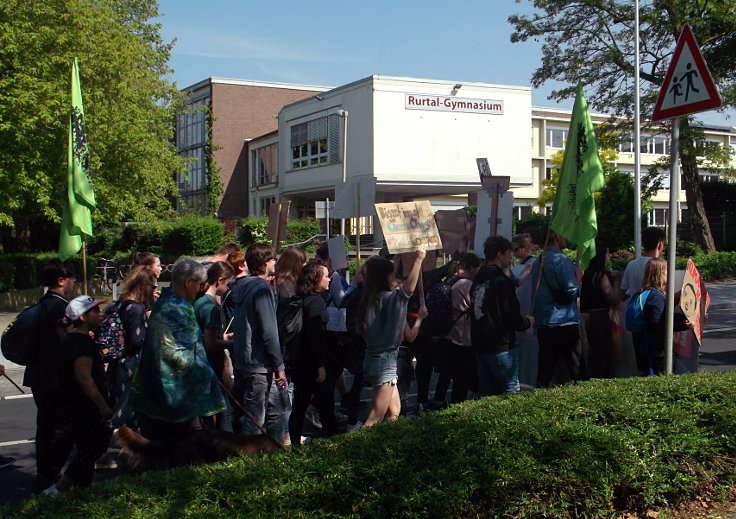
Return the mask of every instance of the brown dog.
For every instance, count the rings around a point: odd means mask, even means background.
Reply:
[[[120,453],[133,468],[142,470],[159,469],[220,461],[232,456],[243,455],[255,455],[261,453],[270,453],[284,448],[268,435],[254,435],[250,436],[222,431],[193,431],[191,435],[184,439],[170,442],[150,440],[124,426],[115,431],[115,438],[121,449]]]

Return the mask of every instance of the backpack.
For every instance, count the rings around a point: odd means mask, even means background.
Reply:
[[[303,325],[303,298],[299,296],[293,296],[291,297],[279,297],[277,307],[278,335],[282,353],[284,354],[284,358],[293,360],[297,358],[299,349],[301,342],[301,333]]]
[[[649,294],[651,290],[644,290],[646,291],[636,293],[635,295],[631,297],[627,305],[625,315],[625,325],[626,329],[632,332],[643,333],[646,329],[646,322],[644,314],[644,307]]]
[[[36,350],[36,332],[42,306],[37,303],[21,311],[4,331],[2,335],[1,347],[0,348],[4,357],[11,362],[21,365],[27,365],[34,357]]]
[[[41,314],[43,307],[42,300],[37,303],[28,307],[18,314],[10,323],[3,332],[0,348],[4,357],[11,362],[20,365],[26,365],[34,359],[38,342],[36,335]],[[55,293],[49,292],[50,296],[59,298],[66,303],[66,299]]]
[[[98,346],[99,350],[106,362],[111,360],[124,358],[126,356],[125,339],[125,329],[120,314],[120,310],[125,306],[120,302],[116,302],[106,309],[100,329],[95,341]]]
[[[453,308],[451,300],[451,288],[461,277],[455,276],[442,282],[435,283],[428,292],[425,301],[428,314],[421,324],[420,330],[424,333],[430,336],[441,337],[446,335],[452,328],[455,323],[463,314],[453,319]]]

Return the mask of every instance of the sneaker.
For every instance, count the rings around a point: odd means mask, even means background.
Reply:
[[[354,424],[348,424],[346,430],[347,428],[347,432],[354,432],[359,430],[363,428],[364,426],[364,422],[360,421],[359,421]]]
[[[52,484],[52,485],[44,490],[43,490],[42,494],[44,495],[57,496],[63,493],[62,492],[62,491],[58,489],[58,487],[54,484]]]
[[[9,467],[13,465],[16,460],[15,458],[3,456],[0,456],[0,469]]]
[[[95,470],[113,470],[118,468],[118,464],[109,454],[105,453],[95,462]]]
[[[309,407],[305,413],[305,417],[309,423],[313,426],[318,429],[322,429],[322,425],[319,416],[318,412],[315,408]]]

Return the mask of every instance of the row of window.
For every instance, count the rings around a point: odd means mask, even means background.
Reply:
[[[334,115],[325,116],[303,123],[291,126],[291,169],[299,169],[339,162],[339,116]]]
[[[640,140],[640,152],[645,154],[666,155],[670,153],[670,137],[659,135],[641,135]],[[558,149],[563,149],[567,140],[568,130],[560,128],[546,128],[546,147]],[[623,138],[618,147],[618,151],[622,153],[633,153],[635,149],[633,135],[629,135],[627,138]]]

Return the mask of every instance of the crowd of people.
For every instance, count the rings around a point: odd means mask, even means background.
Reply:
[[[662,373],[664,366],[664,303],[667,269],[662,258],[664,232],[652,227],[642,231],[645,256],[630,263],[623,275],[606,270],[610,252],[604,242],[597,242],[597,255],[583,274],[562,251],[566,239],[551,231],[541,255],[533,258],[531,236],[489,237],[483,245],[484,263],[472,252],[456,253],[446,265],[424,272],[425,246],[402,258],[405,268],[383,255],[369,257],[349,283],[342,273],[333,269],[325,243],[311,260],[300,247],[288,247],[278,256],[269,244],[255,243],[242,252],[236,244],[226,244],[206,263],[182,257],[171,268],[171,286],[159,291],[160,259],[152,253],[137,254],[118,301],[112,302],[103,312],[100,302],[86,295],[70,299],[76,277],[72,267],[57,260],[48,261],[40,275],[48,290],[40,301],[39,343],[25,373],[24,384],[31,387],[37,408],[36,456],[37,466],[36,491],[54,494],[90,484],[95,464],[107,450],[112,429],[126,424],[149,439],[175,441],[203,428],[254,435],[267,434],[281,445],[301,445],[306,420],[312,421],[325,437],[337,434],[343,417],[348,431],[395,419],[405,412],[408,390],[416,379],[418,411],[444,407],[452,384],[450,402],[521,391],[519,373],[534,377],[538,388],[560,383],[558,361],[563,360],[569,380],[612,377],[611,313],[622,301],[646,293],[643,311],[648,327],[633,337],[640,374]],[[100,341],[116,324],[122,329],[121,351]],[[372,396],[364,422],[357,420],[362,387],[371,387]],[[580,310],[586,315],[588,349],[582,348]],[[348,416],[336,417],[336,394]],[[438,374],[434,397],[430,399],[431,377]],[[353,374],[353,387],[346,386],[345,370]],[[61,475],[74,446],[74,457]],[[690,325],[679,318],[678,330]]]

